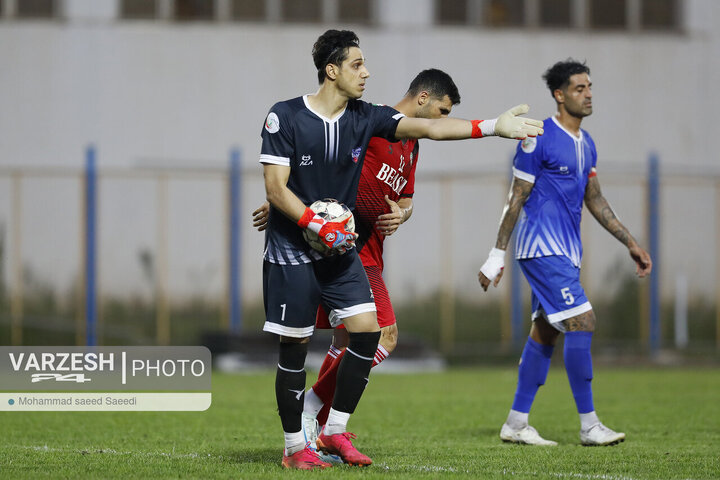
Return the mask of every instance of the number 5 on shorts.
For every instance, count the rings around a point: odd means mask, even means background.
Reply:
[[[565,300],[565,304],[570,305],[572,305],[575,301],[574,297],[570,291],[570,287],[566,287],[560,290],[563,297]]]

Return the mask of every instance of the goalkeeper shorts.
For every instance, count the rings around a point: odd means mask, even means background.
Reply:
[[[312,335],[315,325],[317,306],[321,303],[336,311],[340,320],[359,314],[376,310],[368,280],[356,250],[352,249],[345,254],[326,258],[310,263],[295,265],[282,265],[265,261],[263,267],[263,288],[266,319],[263,330],[288,337],[303,338]]]

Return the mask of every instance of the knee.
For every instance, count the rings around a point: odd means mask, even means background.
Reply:
[[[397,325],[395,324],[381,329],[381,337],[379,343],[388,353],[388,354],[393,352],[397,345],[398,339],[398,332]]]
[[[349,333],[358,333],[379,332],[380,330],[375,312],[367,312],[344,319],[343,322],[346,328]]]

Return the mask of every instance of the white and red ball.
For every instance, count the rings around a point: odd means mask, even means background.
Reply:
[[[349,218],[345,228],[348,232],[355,232],[354,216],[348,207],[334,199],[327,198],[322,200],[317,200],[310,205],[310,209],[316,214],[328,222],[342,222]],[[322,242],[314,231],[306,228],[303,232],[304,238],[313,249],[325,255],[333,254],[329,248]]]

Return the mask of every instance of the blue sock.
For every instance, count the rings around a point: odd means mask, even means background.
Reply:
[[[539,387],[544,384],[547,377],[554,346],[540,344],[528,337],[527,341],[522,354],[520,364],[518,370],[518,383],[512,409],[524,413],[529,413],[531,407],[535,396]]]
[[[593,376],[591,351],[590,349],[593,332],[574,331],[576,332],[565,332],[564,351],[564,357],[565,365],[570,385],[576,404],[579,414],[588,413],[594,411],[591,383]]]

